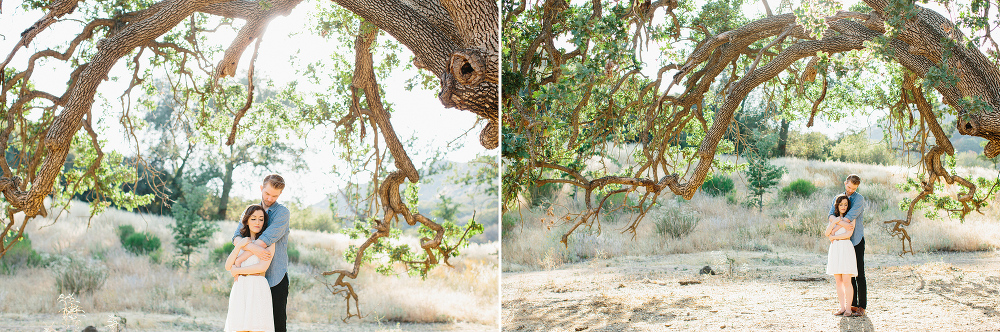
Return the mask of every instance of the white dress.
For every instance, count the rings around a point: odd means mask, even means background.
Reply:
[[[234,283],[229,299],[229,307],[224,331],[260,331],[271,332],[275,331],[274,324],[271,293],[268,282],[264,276],[241,276]],[[259,258],[255,256],[250,256],[239,267],[250,266],[259,263]]]
[[[849,238],[845,240],[840,240],[832,241],[829,248],[828,263],[826,273],[831,275],[838,274],[844,274],[854,277],[858,274],[856,256],[853,244]],[[841,227],[834,235],[843,235],[848,231]]]

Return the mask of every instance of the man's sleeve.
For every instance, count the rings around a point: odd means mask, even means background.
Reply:
[[[289,223],[290,213],[288,209],[283,206],[279,208],[275,209],[273,213],[270,217],[269,224],[267,228],[258,239],[264,241],[269,246],[273,244],[288,233],[289,229]]]
[[[865,200],[863,196],[859,195],[858,194],[858,198],[852,204],[851,208],[846,215],[847,219],[854,221],[857,221],[857,218],[864,212]]]

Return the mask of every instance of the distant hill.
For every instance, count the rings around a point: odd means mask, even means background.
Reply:
[[[498,196],[487,196],[484,192],[486,186],[482,185],[471,187],[461,184],[454,183],[455,179],[459,178],[479,167],[492,167],[488,165],[443,161],[446,169],[430,176],[426,176],[427,171],[422,169],[421,173],[418,210],[429,218],[434,219],[431,213],[439,202],[439,194],[451,198],[452,202],[458,204],[457,221],[461,226],[472,218],[475,211],[475,220],[484,225],[485,230],[483,234],[477,238],[477,242],[497,241],[499,233],[498,224]],[[337,196],[338,215],[352,215],[348,203],[343,196]],[[309,206],[311,208],[321,210],[328,210],[330,205],[329,200],[325,198]]]

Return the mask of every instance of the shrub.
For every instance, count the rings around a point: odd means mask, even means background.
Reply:
[[[287,253],[288,259],[290,263],[298,263],[299,261],[300,255],[300,251],[296,248],[290,245],[289,245],[287,249]]]
[[[63,256],[52,265],[51,271],[53,271],[56,281],[56,285],[60,293],[65,293],[79,295],[87,293],[92,293],[100,289],[104,284],[107,278],[107,269],[104,265],[97,261],[67,256]]]
[[[789,185],[781,189],[781,193],[784,198],[787,199],[793,196],[796,196],[804,198],[810,197],[817,189],[810,181],[803,179],[797,179],[789,184]]]
[[[715,176],[710,179],[706,181],[702,184],[701,189],[706,193],[714,197],[725,196],[732,192],[734,188],[734,182],[731,178],[719,176]]]
[[[691,233],[697,226],[700,220],[694,212],[688,211],[684,211],[680,209],[667,208],[661,211],[655,222],[656,233],[665,236],[669,236],[673,238],[681,238]]]
[[[125,224],[127,225],[120,225],[116,231],[116,233],[119,237],[121,243],[124,243],[126,238],[132,234],[135,233],[134,227],[131,225]]]
[[[221,247],[215,248],[212,252],[210,256],[210,261],[220,262],[224,262],[229,255],[236,247],[230,242],[226,242]]]
[[[125,249],[130,252],[137,255],[142,255],[151,253],[159,249],[161,245],[160,239],[154,235],[146,232],[141,232],[139,233],[133,233],[127,237],[125,239],[122,244]]]
[[[40,255],[33,249],[28,234],[23,234],[19,241],[8,249],[7,253],[0,260],[0,271],[7,273],[12,272],[14,268],[25,266],[36,266],[41,265],[42,259]],[[10,245],[16,235],[16,231],[9,230],[6,237],[2,239],[6,245]]]

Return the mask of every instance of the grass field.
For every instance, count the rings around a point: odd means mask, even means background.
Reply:
[[[75,279],[84,282],[92,279],[98,290],[77,296],[78,306],[84,313],[75,331],[87,325],[106,327],[109,315],[116,314],[127,319],[129,331],[142,330],[221,330],[224,323],[232,280],[220,262],[211,261],[209,251],[229,241],[236,221],[219,222],[219,228],[205,249],[192,256],[192,265],[189,271],[183,268],[174,250],[173,238],[167,225],[173,222],[171,218],[112,210],[94,218],[88,227],[85,204],[77,202],[54,225],[47,219],[33,220],[27,231],[33,246],[49,263],[33,267],[23,266],[0,276],[0,331],[33,326],[37,331],[49,326],[58,330],[72,326],[75,322],[65,321],[56,284],[61,272],[55,267],[60,260],[81,261],[86,267],[73,276],[91,276]],[[436,267],[426,280],[407,276],[384,276],[376,273],[373,267],[365,266],[354,284],[360,298],[360,308],[364,318],[341,322],[346,313],[344,297],[330,295],[318,273],[349,265],[343,260],[343,252],[351,242],[345,235],[296,230],[292,229],[289,243],[301,252],[300,261],[289,266],[290,290],[287,309],[291,330],[350,330],[365,331],[388,330],[412,331],[433,330],[495,330],[498,319],[498,243],[473,244],[452,261],[455,267]],[[163,244],[159,259],[129,253],[123,249],[114,230],[125,224],[133,225],[137,232],[149,232],[160,238]],[[418,243],[417,239],[404,237],[403,241]]]
[[[578,212],[584,209],[582,193],[567,185],[555,194],[548,208],[531,208],[524,205],[504,214],[503,255],[503,271],[519,271],[556,268],[563,264],[596,258],[658,255],[726,250],[744,250],[766,252],[794,251],[799,252],[825,253],[829,243],[821,235],[833,196],[843,191],[843,179],[850,173],[857,173],[863,180],[858,192],[866,197],[865,225],[866,252],[883,254],[900,253],[902,241],[891,236],[883,221],[902,218],[906,215],[897,207],[902,198],[916,196],[915,192],[903,193],[896,186],[905,182],[905,175],[916,170],[895,166],[885,166],[780,158],[774,164],[785,166],[789,171],[772,192],[766,195],[763,211],[746,207],[739,203],[747,197],[746,183],[739,173],[728,176],[734,179],[737,203],[730,202],[726,197],[713,197],[700,191],[689,202],[669,193],[660,197],[658,206],[642,220],[635,234],[622,232],[638,215],[620,212],[602,213],[592,228],[580,227],[570,237],[567,247],[558,241],[569,227],[560,217],[568,212]],[[956,251],[960,252],[996,250],[1000,245],[1000,200],[995,200],[979,213],[973,212],[963,221],[950,218],[943,212],[938,219],[927,219],[921,210],[914,214],[914,221],[907,230],[911,237],[913,249],[918,252]],[[677,238],[656,231],[659,223],[669,226],[678,211],[694,216],[696,224],[690,234]],[[797,179],[807,179],[819,189],[809,197],[784,199],[776,191]],[[960,168],[960,174],[973,177],[995,178],[997,172],[982,168]],[[958,188],[950,187],[953,196]]]

